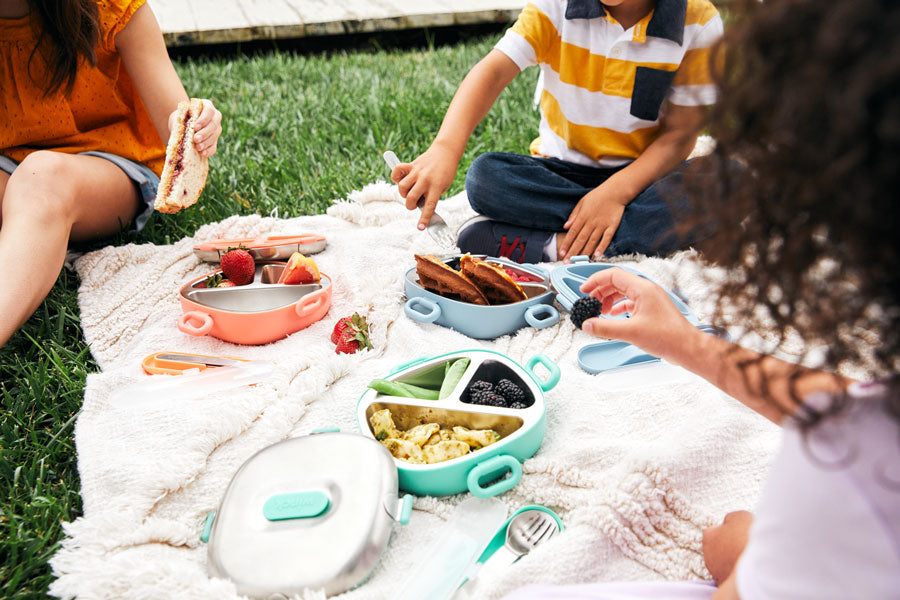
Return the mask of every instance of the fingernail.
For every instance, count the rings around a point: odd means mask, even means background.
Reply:
[[[581,327],[584,332],[591,334],[593,334],[593,323],[591,319],[588,319],[582,323],[582,327]]]
[[[418,224],[418,229],[421,231],[425,229],[425,225],[421,223]]]

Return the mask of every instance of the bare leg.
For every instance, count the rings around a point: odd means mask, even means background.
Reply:
[[[0,230],[0,264],[4,265],[4,284],[0,289],[0,345],[4,344],[35,310],[55,283],[63,263],[69,239],[84,240],[112,234],[134,217],[138,206],[137,191],[128,176],[114,164],[102,158],[67,154],[49,151],[39,151],[28,156],[5,182],[5,188],[0,196],[2,219]]]
[[[5,191],[10,175],[4,171],[0,171],[0,227],[2,227],[2,203]]]

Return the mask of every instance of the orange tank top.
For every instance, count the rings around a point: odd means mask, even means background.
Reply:
[[[45,149],[68,153],[75,153],[92,150],[112,153],[146,165],[159,174],[165,161],[165,147],[116,50],[115,38],[145,0],[99,0],[98,4],[100,33],[96,49],[97,63],[95,68],[83,61],[79,67],[72,92],[67,97],[63,89],[45,98],[43,91],[46,84],[47,66],[40,52],[32,53],[39,37],[39,18],[33,13],[19,19],[0,19],[0,154],[19,162],[32,152]]]

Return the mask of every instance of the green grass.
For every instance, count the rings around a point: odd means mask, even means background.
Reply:
[[[271,54],[244,59],[187,60],[176,65],[188,92],[194,96],[212,98],[224,115],[224,130],[201,204],[173,217],[156,218],[135,241],[166,244],[192,234],[198,226],[236,214],[276,214],[286,217],[323,212],[333,201],[388,173],[380,154],[389,148],[408,161],[426,149],[438,128],[445,109],[466,71],[491,48],[497,36],[432,49],[310,56]],[[51,578],[48,562],[62,537],[61,522],[75,519],[81,511],[72,426],[82,401],[86,373],[98,371],[81,336],[76,296],[78,276],[64,271],[49,296],[25,326],[0,351],[0,598],[44,598]],[[513,82],[472,137],[451,192],[462,190],[464,171],[475,155],[489,150],[526,152],[537,127],[537,114],[530,109],[537,72],[526,72]]]

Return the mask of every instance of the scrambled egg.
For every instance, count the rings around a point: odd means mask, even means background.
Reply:
[[[496,442],[500,440],[500,435],[492,430],[471,430],[457,425],[450,429],[441,429],[439,423],[429,423],[416,426],[404,432],[396,428],[389,409],[384,409],[374,413],[370,418],[375,438],[385,446],[394,457],[415,464],[431,464],[445,461],[462,456]]]

